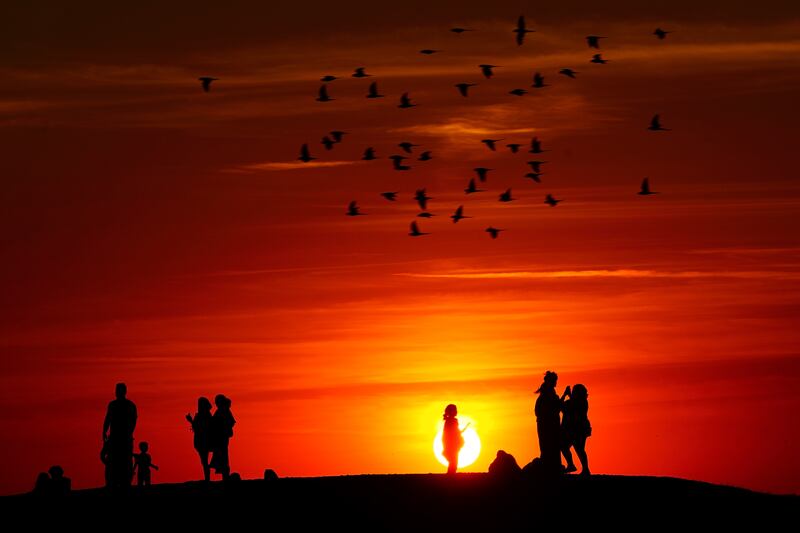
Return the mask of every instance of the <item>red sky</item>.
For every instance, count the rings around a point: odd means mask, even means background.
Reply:
[[[228,394],[238,420],[232,445],[232,467],[250,478],[271,467],[282,475],[442,471],[430,448],[444,405],[453,402],[476,422],[485,449],[472,471],[484,471],[499,448],[525,463],[538,453],[532,395],[546,369],[559,371],[560,385],[585,382],[590,392],[592,470],[601,473],[675,475],[778,492],[799,492],[800,382],[800,189],[796,160],[800,50],[800,10],[794,2],[662,2],[563,2],[535,7],[528,2],[411,2],[385,7],[370,1],[279,6],[227,1],[224,6],[138,2],[136,8],[90,2],[3,6],[0,18],[0,144],[3,148],[0,282],[0,403],[0,493],[29,490],[39,471],[60,463],[79,488],[102,483],[99,449],[103,411],[117,381],[125,380],[141,414],[137,439],[150,441],[158,482],[197,479],[200,469],[183,416],[201,395]],[[491,153],[478,141],[489,136],[527,144],[535,134],[546,144],[543,184],[523,180],[529,154]],[[435,159],[396,173],[386,159],[402,140],[424,145]],[[419,222],[431,235],[412,240],[405,234],[417,211],[411,195],[426,186],[436,218]],[[492,167],[486,192],[466,198],[462,191],[476,166]],[[587,34],[600,34],[607,65],[590,65]],[[536,31],[518,48],[510,31],[520,13]],[[318,140],[333,128],[351,132],[332,152],[325,152]],[[551,85],[519,99],[506,92],[529,87],[535,70]],[[334,102],[315,102],[320,76],[343,76],[329,86]],[[304,142],[327,166],[295,162]],[[635,194],[644,175],[661,194],[647,198]],[[656,133],[645,130],[655,112],[672,131]],[[387,98],[371,101],[362,97],[373,79]],[[481,78],[478,63],[501,64],[492,80]],[[368,217],[344,217],[347,204],[356,199]],[[479,83],[465,100],[452,87],[457,82]],[[454,226],[447,217],[462,203],[469,218]],[[405,90],[419,106],[405,111],[395,106]],[[196,77],[218,76],[209,94],[201,92]],[[384,158],[369,163],[358,160],[367,145]],[[496,196],[510,186],[518,200],[501,205]],[[358,81],[348,75],[360,65],[375,77]],[[547,192],[565,201],[553,210],[542,204]],[[650,35],[656,26],[675,31],[663,42]],[[495,242],[482,230],[489,225],[506,229]],[[480,30],[459,36],[446,31],[457,24]],[[555,73],[565,66],[580,72],[574,81]],[[395,205],[378,196],[388,190],[401,192]],[[430,57],[416,53],[424,47],[444,50]]]

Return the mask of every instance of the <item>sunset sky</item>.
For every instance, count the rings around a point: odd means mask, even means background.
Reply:
[[[559,372],[559,393],[567,384],[586,383],[594,432],[587,445],[593,473],[679,476],[775,492],[800,492],[800,182],[797,159],[800,81],[800,3],[785,1],[453,2],[402,2],[221,2],[16,2],[0,7],[0,145],[2,149],[0,300],[0,494],[31,490],[38,472],[60,463],[78,488],[102,485],[102,418],[117,381],[125,381],[141,415],[135,438],[150,442],[157,484],[203,477],[184,415],[195,410],[198,395],[227,394],[238,422],[231,443],[232,470],[257,478],[268,467],[285,476],[444,471],[431,448],[446,403],[474,420],[484,451],[468,471],[485,471],[499,448],[525,464],[538,454],[533,403],[544,371]],[[398,173],[387,160],[402,140],[419,144],[435,158]],[[524,179],[533,135],[545,144],[542,185]],[[426,186],[434,219],[417,219],[425,237],[406,235],[418,209],[411,197]],[[493,168],[483,192],[467,197],[462,191],[478,166]],[[511,32],[520,13],[536,31],[518,48]],[[585,35],[599,34],[605,65],[591,64]],[[333,102],[315,102],[322,75],[341,76],[328,86]],[[332,129],[350,132],[331,152],[319,140]],[[319,162],[304,165],[296,159],[304,142]],[[477,64],[500,64],[491,80],[482,79]],[[479,84],[463,99],[452,85],[461,81]],[[366,217],[345,217],[349,201],[357,200]],[[636,196],[645,175],[659,195]],[[448,217],[462,203],[469,218],[454,225]],[[546,89],[530,89],[533,72],[545,74]],[[656,112],[669,132],[646,131]],[[386,98],[363,98],[373,80]],[[360,161],[365,147],[375,146],[379,160]],[[496,199],[509,186],[517,200],[505,205]],[[205,94],[196,78],[220,77]],[[565,201],[553,209],[542,203],[547,193]],[[403,91],[419,106],[397,109]],[[483,230],[489,225],[506,230],[494,241]],[[353,79],[353,68],[364,66],[372,78]],[[652,33],[656,27],[675,31],[661,42]],[[564,66],[579,71],[575,80],[556,74]],[[379,197],[383,191],[400,191],[396,204]],[[501,147],[509,141],[524,144],[518,155]],[[504,138],[494,153],[479,141]],[[459,35],[447,31],[455,25],[479,30]],[[507,94],[516,87],[532,91],[520,98]],[[423,47],[443,50],[429,57],[418,53]]]

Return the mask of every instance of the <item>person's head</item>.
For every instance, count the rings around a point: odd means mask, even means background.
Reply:
[[[543,391],[550,390],[554,390],[557,384],[558,376],[555,372],[551,371],[546,371],[542,384],[536,392],[539,393]]]
[[[445,409],[444,414],[444,418],[452,418],[456,416],[457,416],[458,412],[457,411],[457,406],[454,404],[448,404]]]
[[[149,449],[149,445],[147,442],[143,441],[139,443],[139,450],[143,453],[147,453]]]
[[[198,412],[207,412],[211,411],[212,407],[211,401],[205,397],[200,397],[197,402],[198,408]]]
[[[64,471],[62,467],[58,465],[55,465],[50,467],[48,471],[52,479],[59,479],[63,477],[64,475]]]
[[[51,479],[50,475],[45,472],[40,472],[36,479],[35,489],[40,491],[46,489]]]
[[[125,383],[120,382],[116,384],[115,388],[115,392],[116,398],[121,399],[125,399],[127,392],[127,387]]]
[[[230,407],[231,403],[229,399],[223,394],[219,394],[215,396],[214,403],[218,409],[225,409]]]
[[[588,398],[588,391],[586,387],[582,384],[577,384],[572,387],[572,397],[575,398],[585,399]]]

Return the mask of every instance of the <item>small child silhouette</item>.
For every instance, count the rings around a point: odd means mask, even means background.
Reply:
[[[448,460],[448,474],[455,474],[457,469],[459,453],[464,444],[464,439],[457,417],[457,406],[453,404],[448,404],[443,414],[444,424],[442,437],[443,451],[443,456]]]
[[[158,466],[152,463],[152,457],[147,453],[150,445],[146,442],[140,442],[139,447],[140,453],[134,455],[134,470],[137,475],[137,485],[140,486],[151,485],[151,467],[158,471]]]

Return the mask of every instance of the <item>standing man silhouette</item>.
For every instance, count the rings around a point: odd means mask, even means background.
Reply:
[[[135,404],[126,398],[127,390],[125,383],[117,383],[115,389],[116,398],[109,403],[103,425],[103,440],[107,445],[110,474],[107,478],[108,485],[114,488],[129,487],[131,483],[133,474],[133,435],[137,420],[137,410]]]

